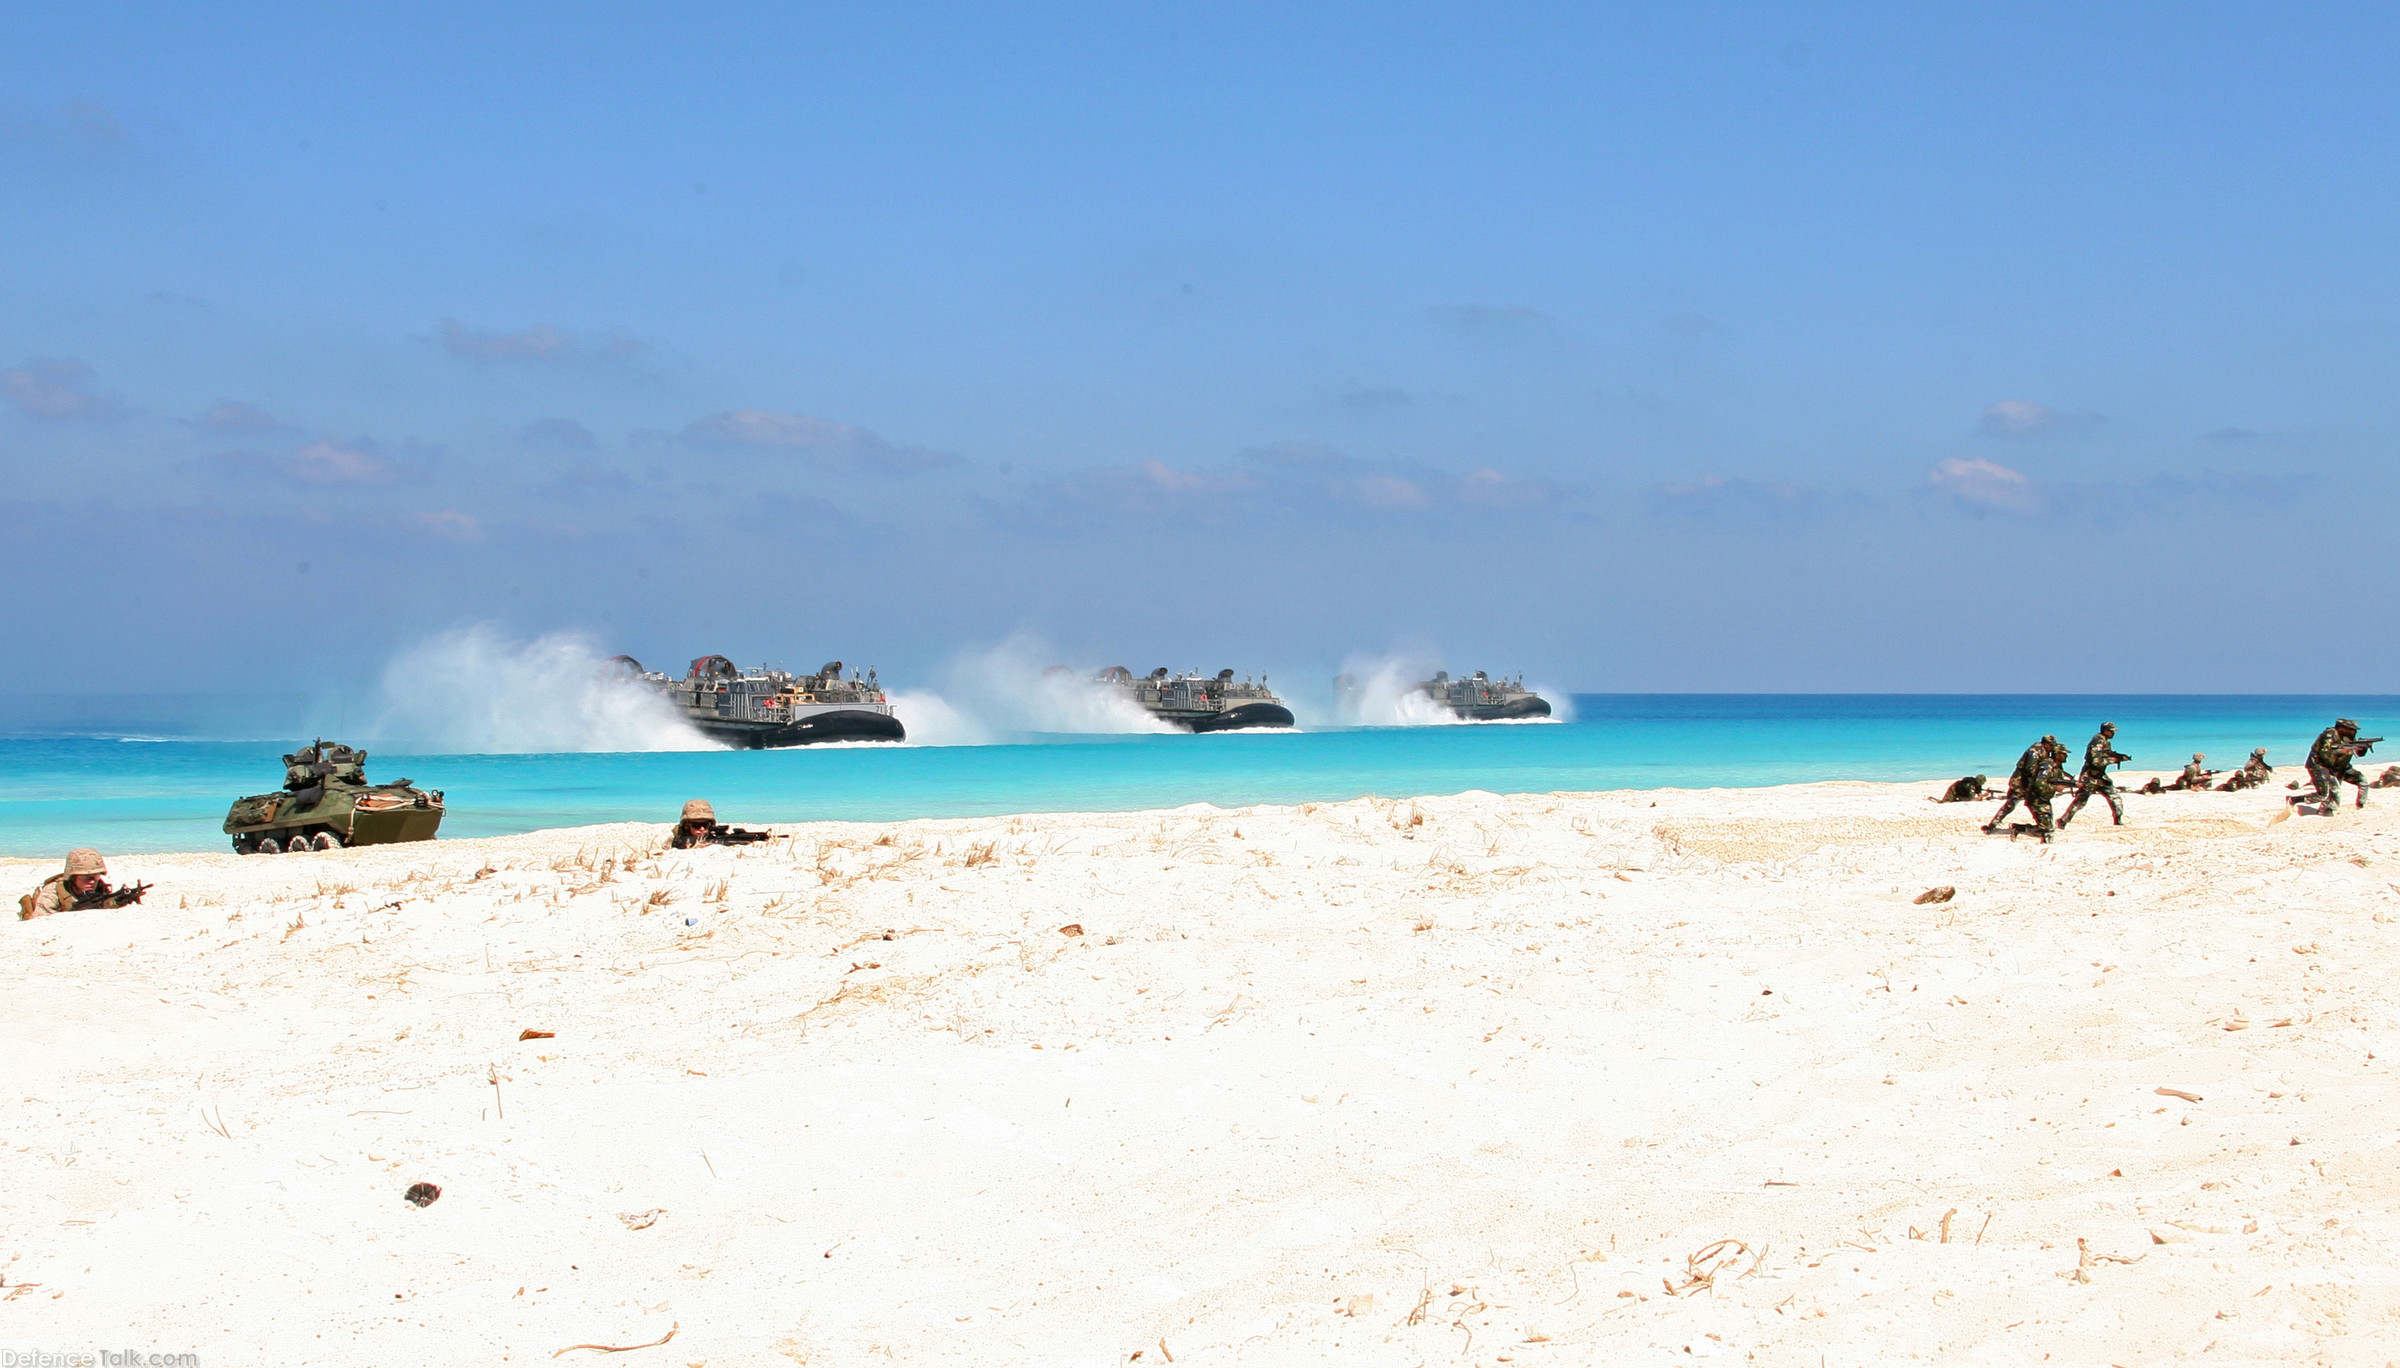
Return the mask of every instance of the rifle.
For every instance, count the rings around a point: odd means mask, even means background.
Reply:
[[[151,884],[145,883],[136,884],[111,891],[104,885],[87,895],[77,897],[72,905],[74,910],[101,909],[114,909],[141,902]]]
[[[2362,756],[2368,753],[2372,747],[2385,739],[2381,737],[2366,738],[2362,737],[2342,744],[2353,756]]]
[[[712,843],[731,845],[751,844],[779,838],[778,834],[724,826],[711,827],[710,836]]]

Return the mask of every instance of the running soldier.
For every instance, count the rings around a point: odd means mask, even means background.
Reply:
[[[2355,768],[2354,759],[2364,754],[2381,738],[2360,740],[2358,723],[2344,717],[2322,732],[2310,749],[2306,769],[2315,786],[2314,794],[2325,816],[2340,809],[2340,784],[2347,781],[2357,788],[2356,807],[2364,809],[2368,782]]]
[[[2033,817],[2036,829],[2045,843],[2052,841],[2053,825],[2052,802],[2057,788],[2065,779],[2059,768],[2067,752],[2053,735],[2045,735],[2021,756],[2012,779],[2008,796],[1999,812],[1981,829],[1987,834],[1995,832],[2018,804],[2023,802]]]
[[[2068,825],[2092,795],[2097,792],[2104,797],[2112,812],[2112,824],[2122,826],[2124,811],[2119,792],[2108,771],[2110,766],[2128,761],[2130,757],[2115,750],[2113,744],[2116,728],[2114,722],[2105,722],[2088,744],[2079,776],[2075,782],[2075,796],[2056,824],[2061,829]]]

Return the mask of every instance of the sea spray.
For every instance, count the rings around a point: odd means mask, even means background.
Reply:
[[[1420,686],[1439,666],[1438,657],[1412,652],[1370,657],[1345,657],[1342,682],[1335,687],[1335,718],[1341,726],[1414,726],[1459,724],[1463,720],[1429,696]]]
[[[985,723],[960,711],[939,693],[918,690],[896,691],[887,693],[894,714],[906,729],[908,744],[939,746],[983,745],[992,743],[995,735]]]
[[[1040,637],[1021,630],[996,645],[963,650],[949,666],[941,697],[961,718],[978,723],[989,731],[1048,733],[1168,733],[1177,729],[1151,715],[1118,688],[1095,681],[1090,671],[1058,665],[1056,651]]]
[[[616,677],[604,668],[604,655],[588,637],[572,632],[553,632],[525,642],[507,637],[491,624],[476,624],[441,633],[398,652],[383,671],[380,710],[368,733],[377,746],[399,745],[420,753],[529,753],[709,750],[718,748],[682,719],[663,697],[639,683]]]

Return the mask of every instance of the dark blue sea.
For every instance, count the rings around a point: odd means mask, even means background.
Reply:
[[[628,753],[443,754],[374,750],[370,778],[406,778],[447,793],[446,838],[630,819],[671,821],[684,798],[706,796],[728,821],[874,820],[1052,811],[1118,811],[1202,803],[1230,805],[1458,793],[1757,786],[1832,779],[1938,781],[1973,772],[2004,776],[2027,744],[2049,731],[2079,750],[2101,721],[2115,720],[2134,768],[2173,769],[2198,750],[2223,769],[2263,744],[2276,765],[2296,765],[2307,743],[2338,714],[2359,718],[2370,736],[2400,725],[2400,696],[1574,695],[1572,722],[1305,729],[1291,733],[1194,736],[1024,734],[990,744]],[[14,699],[0,710],[0,854],[50,856],[79,843],[116,851],[209,851],[226,847],[219,825],[231,799],[280,785],[280,755],[309,740],[305,735],[220,739],[193,708],[119,700],[102,726],[90,715],[46,718],[40,700]]]

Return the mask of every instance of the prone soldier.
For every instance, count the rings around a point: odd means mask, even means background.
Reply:
[[[2217,792],[2236,792],[2259,786],[2271,776],[2273,767],[2266,761],[2266,747],[2254,748],[2242,767],[2217,786]]]
[[[75,848],[67,854],[62,873],[49,877],[34,892],[20,897],[20,919],[30,919],[65,911],[99,908],[120,908],[141,902],[149,886],[146,882],[114,889],[107,883],[105,860],[95,848]]]
[[[2166,786],[2167,791],[2203,791],[2210,787],[2210,781],[2215,772],[2205,769],[2202,764],[2205,759],[2204,753],[2194,753],[2192,759],[2183,769],[2177,780]]]
[[[2127,762],[2131,757],[2115,750],[2112,744],[2116,729],[2114,722],[2104,722],[2098,732],[2088,743],[2079,775],[2075,782],[2075,796],[2056,824],[2063,830],[2094,793],[2104,796],[2112,813],[2112,825],[2123,825],[2124,809],[2118,789],[2108,771],[2110,766]]]
[[[1976,774],[1960,778],[1950,784],[1942,794],[1930,800],[1935,802],[1948,803],[1980,801],[1990,796],[1987,791],[1987,775]]]
[[[2385,771],[2370,783],[2369,787],[2378,788],[2389,788],[2400,787],[2400,765],[2387,766]]]
[[[707,800],[695,799],[684,803],[681,816],[670,839],[671,848],[682,850],[714,845],[733,845],[755,843],[772,839],[772,833],[740,829],[717,823],[712,806]]]

